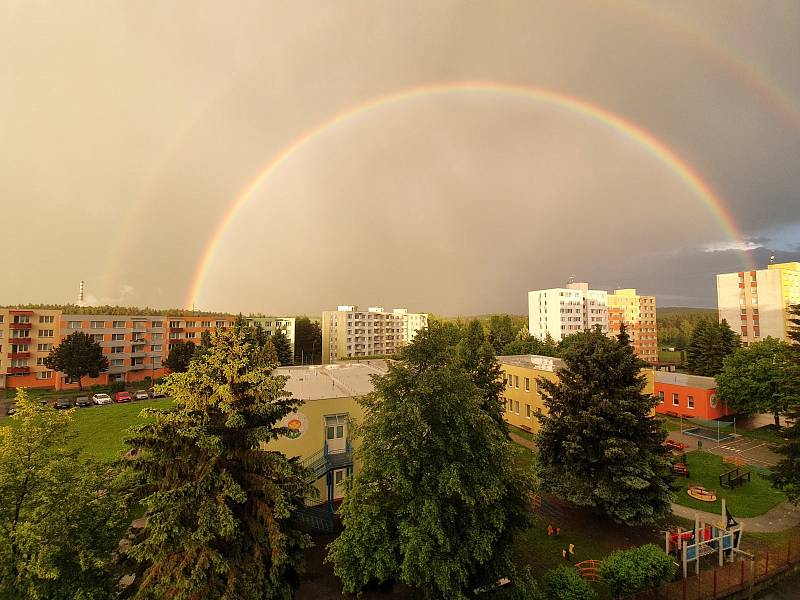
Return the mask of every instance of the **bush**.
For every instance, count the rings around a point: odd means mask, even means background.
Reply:
[[[530,567],[525,567],[524,569],[510,575],[511,583],[502,587],[497,588],[479,596],[487,600],[546,600],[546,597],[539,587],[531,571]]]
[[[125,389],[125,382],[121,381],[116,381],[110,384],[110,393],[114,394],[113,393],[126,390]]]
[[[548,600],[594,600],[597,596],[596,592],[591,586],[578,572],[575,568],[563,565],[546,573],[544,579],[544,583],[545,593]]]
[[[676,567],[671,557],[653,544],[648,544],[643,546],[626,550],[616,551],[606,557],[601,564],[600,575],[615,596],[619,597],[658,587],[662,583],[670,581],[674,576]]]

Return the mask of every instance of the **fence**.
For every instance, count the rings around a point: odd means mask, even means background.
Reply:
[[[753,559],[743,559],[714,568],[702,571],[698,574],[664,585],[657,589],[639,593],[628,597],[627,600],[711,600],[725,597],[741,591],[747,590],[800,563],[800,538],[772,547],[763,553],[756,554]]]

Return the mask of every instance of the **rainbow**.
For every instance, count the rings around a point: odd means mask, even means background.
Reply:
[[[403,89],[393,93],[377,97],[339,112],[320,124],[308,130],[284,148],[272,158],[231,204],[211,236],[194,273],[186,306],[191,307],[197,304],[209,269],[218,247],[232,221],[258,188],[287,160],[316,137],[356,117],[383,107],[416,98],[457,93],[477,93],[524,97],[534,101],[557,106],[606,125],[623,138],[633,141],[672,171],[708,208],[731,240],[744,247],[743,236],[732,215],[722,200],[696,171],[663,142],[647,131],[620,116],[580,98],[544,88],[503,83],[478,81],[468,81],[429,85]]]

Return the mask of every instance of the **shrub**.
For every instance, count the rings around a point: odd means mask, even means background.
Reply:
[[[654,545],[649,544],[635,548],[617,551],[606,557],[601,564],[600,575],[615,596],[619,597],[654,588],[664,582],[670,581],[674,576],[676,567],[671,557]]]
[[[479,596],[488,600],[546,600],[546,597],[539,587],[529,566],[510,575],[511,583],[505,586],[497,588]]]
[[[578,572],[575,568],[563,565],[546,573],[544,579],[544,583],[545,593],[548,600],[594,600],[597,596],[596,592],[591,586]]]
[[[122,381],[116,381],[110,384],[110,393],[114,394],[113,393],[126,390],[125,389],[125,383]]]

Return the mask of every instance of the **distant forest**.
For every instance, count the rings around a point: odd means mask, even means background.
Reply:
[[[677,350],[685,349],[688,345],[691,333],[697,323],[703,320],[710,320],[716,322],[718,318],[718,309],[681,307],[657,307],[658,344],[660,348],[673,347]]]
[[[11,309],[34,310],[60,310],[66,314],[107,315],[127,315],[142,316],[151,315],[168,317],[173,316],[177,317],[184,316],[209,316],[229,313],[218,313],[203,311],[194,311],[182,309],[157,309],[146,307],[142,308],[136,307],[106,306],[80,306],[72,304],[26,304],[22,305],[4,306],[0,308]]]

